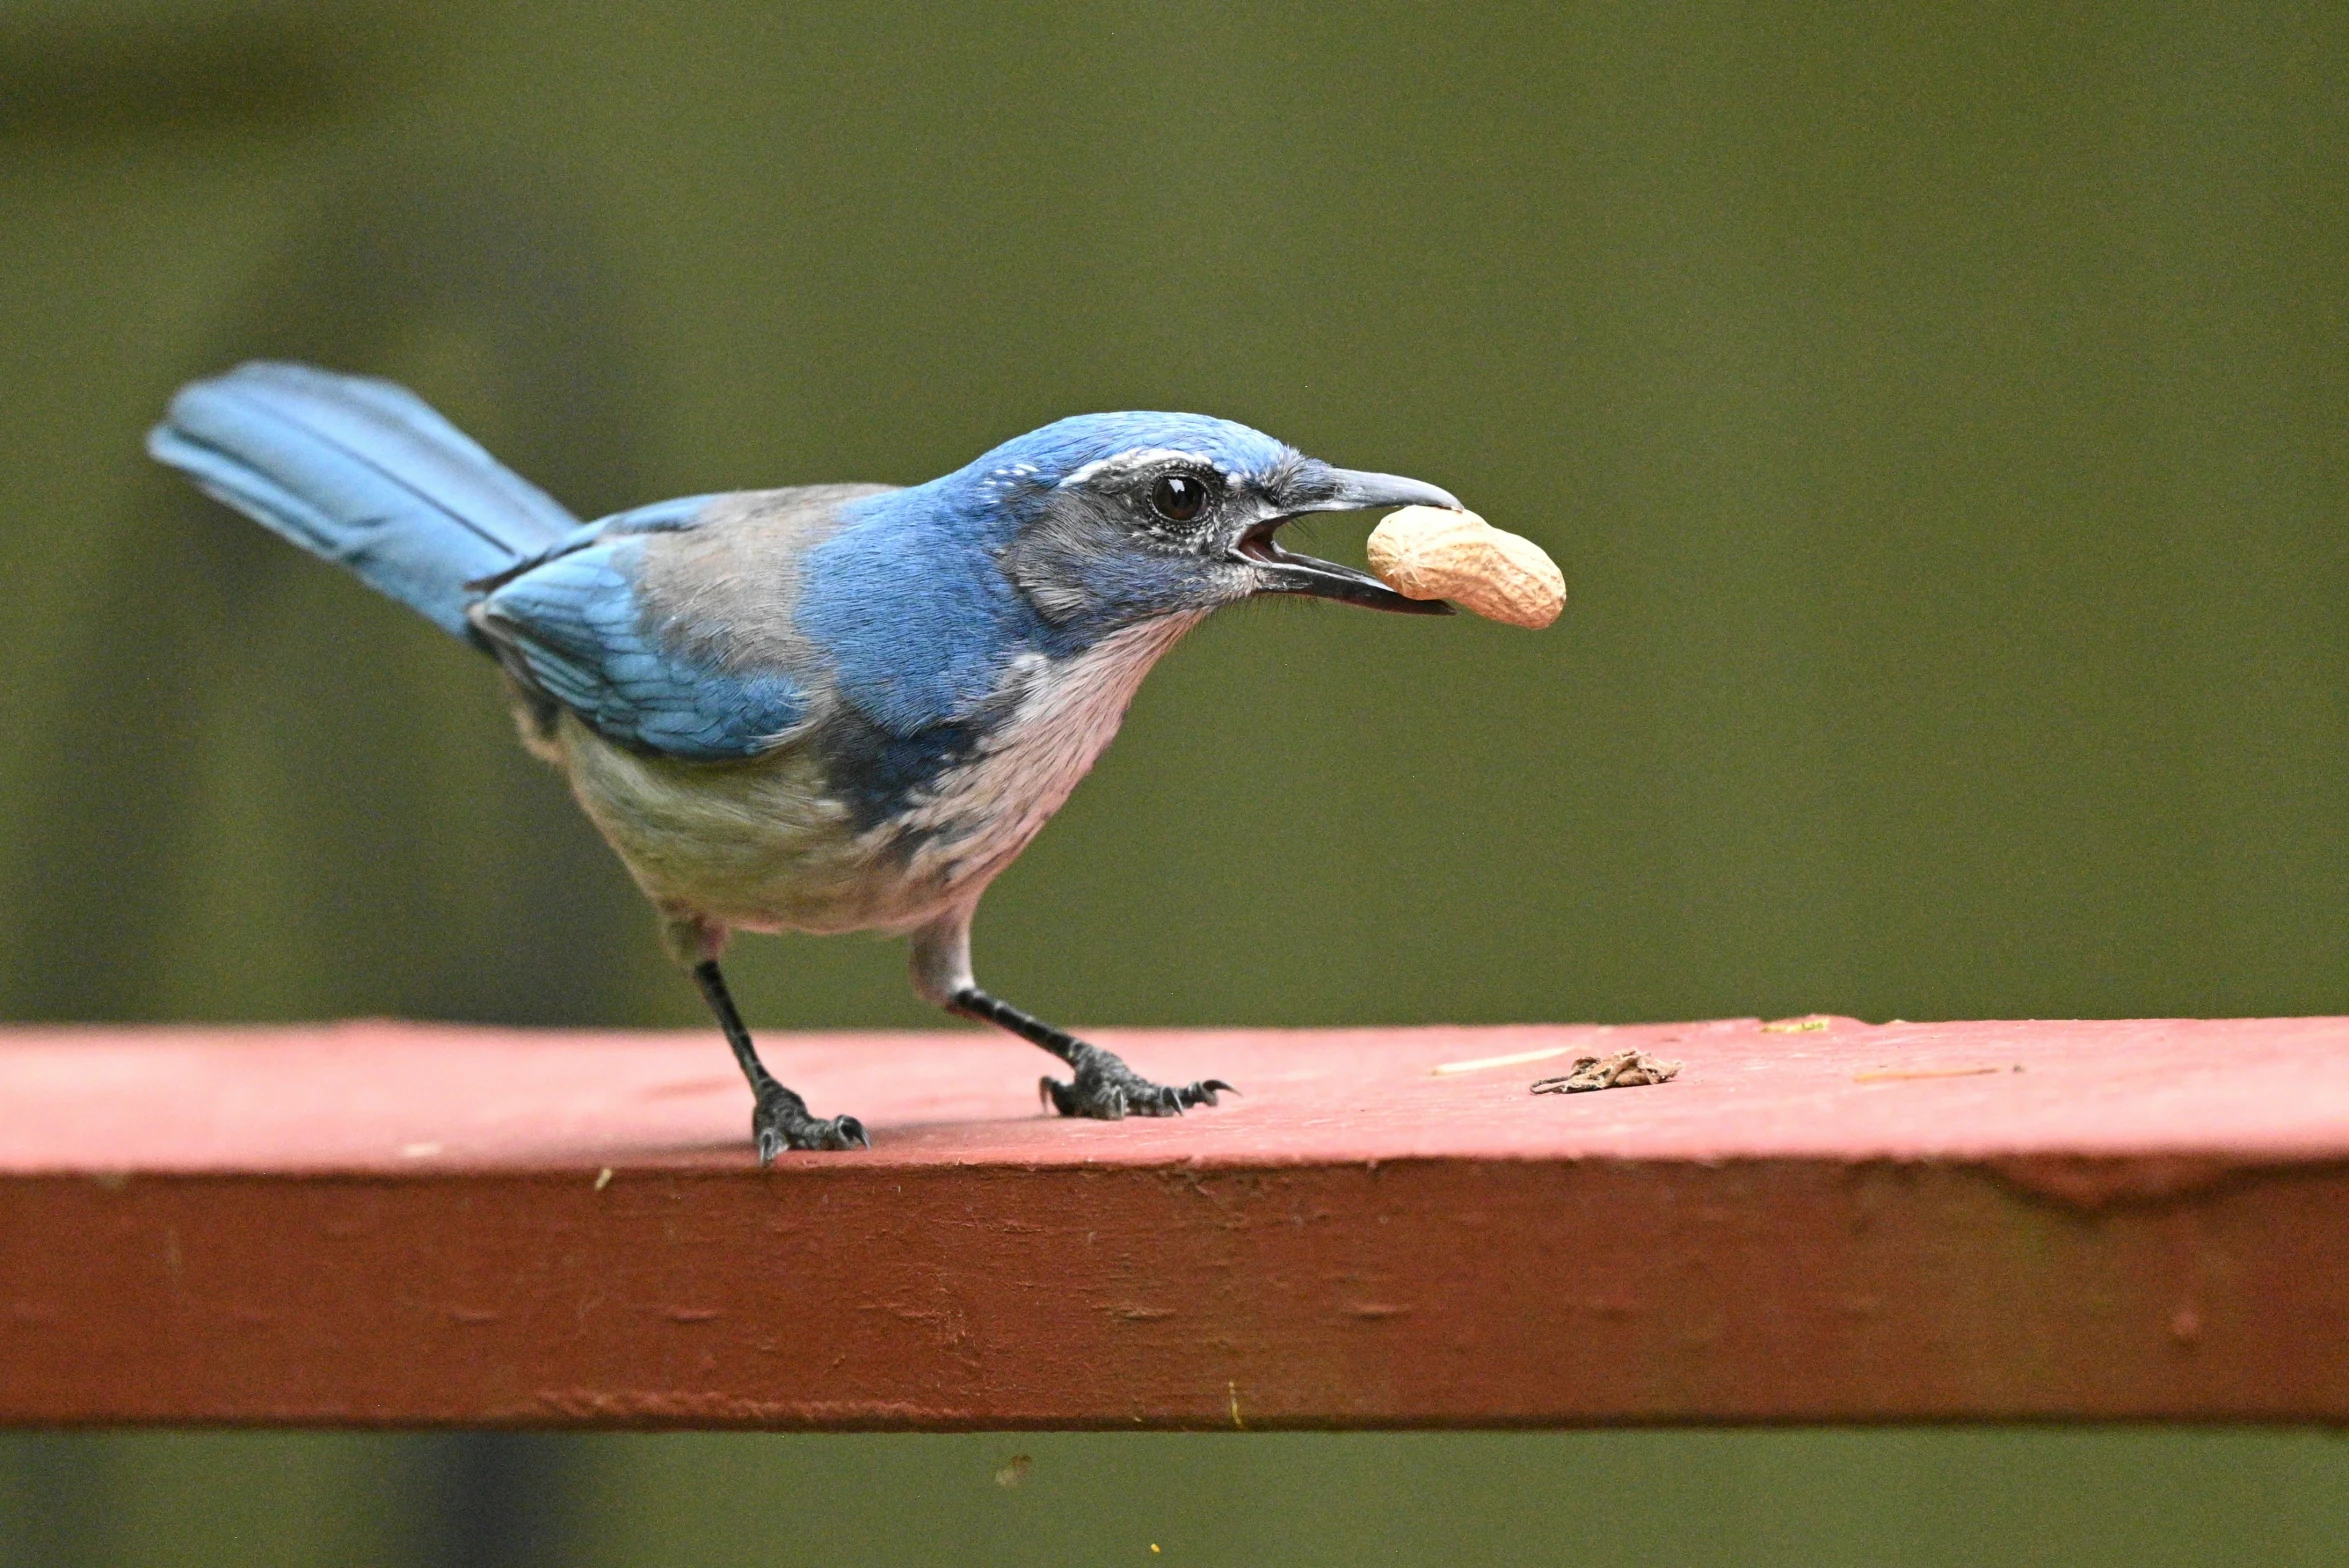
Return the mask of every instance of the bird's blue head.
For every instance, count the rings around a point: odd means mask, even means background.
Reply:
[[[1067,418],[1006,443],[947,479],[965,505],[985,514],[1003,572],[1050,623],[1100,630],[1170,613],[1201,612],[1259,594],[1300,594],[1404,613],[1450,613],[1442,602],[1406,599],[1364,572],[1284,550],[1274,538],[1281,525],[1305,513],[1423,505],[1458,509],[1461,503],[1441,488],[1399,476],[1334,468],[1250,427],[1196,414],[1127,412]]]

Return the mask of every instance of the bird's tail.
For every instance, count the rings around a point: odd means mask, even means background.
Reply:
[[[187,474],[208,493],[470,641],[467,583],[499,574],[550,545],[579,524],[564,507],[501,464],[416,396],[393,383],[282,363],[255,362],[182,388],[147,441],[151,456]]]

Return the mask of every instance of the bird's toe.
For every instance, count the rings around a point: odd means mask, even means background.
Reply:
[[[771,1165],[783,1150],[838,1151],[871,1147],[869,1135],[859,1119],[845,1115],[827,1119],[812,1118],[795,1095],[783,1090],[777,1095],[762,1099],[753,1116],[753,1132],[761,1166]]]
[[[1139,1107],[1131,1105],[1125,1087],[1079,1073],[1075,1082],[1065,1083],[1047,1076],[1039,1080],[1040,1098],[1063,1116],[1116,1121]]]
[[[1237,1093],[1223,1080],[1206,1080],[1179,1087],[1159,1085],[1142,1078],[1111,1057],[1105,1063],[1089,1062],[1079,1070],[1071,1084],[1047,1077],[1039,1081],[1039,1097],[1062,1115],[1114,1121],[1128,1116],[1159,1117],[1181,1116],[1193,1105],[1215,1106],[1219,1093]]]

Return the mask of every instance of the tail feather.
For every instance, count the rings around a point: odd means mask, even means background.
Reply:
[[[453,634],[470,640],[467,583],[494,576],[544,549],[577,527],[577,519],[550,497],[503,466],[419,398],[393,383],[281,363],[252,363],[181,389],[147,442],[151,456],[188,474],[204,491],[411,607]]]

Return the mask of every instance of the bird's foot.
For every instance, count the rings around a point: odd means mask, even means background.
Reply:
[[[813,1118],[799,1095],[771,1080],[759,1087],[751,1126],[761,1166],[770,1165],[783,1150],[844,1150],[861,1147],[870,1149],[870,1141],[859,1119],[845,1115],[827,1119]]]
[[[1064,1116],[1114,1120],[1129,1116],[1176,1116],[1195,1105],[1216,1106],[1219,1092],[1238,1093],[1230,1084],[1214,1078],[1178,1087],[1159,1085],[1141,1077],[1113,1054],[1089,1045],[1080,1045],[1073,1084],[1046,1077],[1039,1081],[1039,1096]]]

